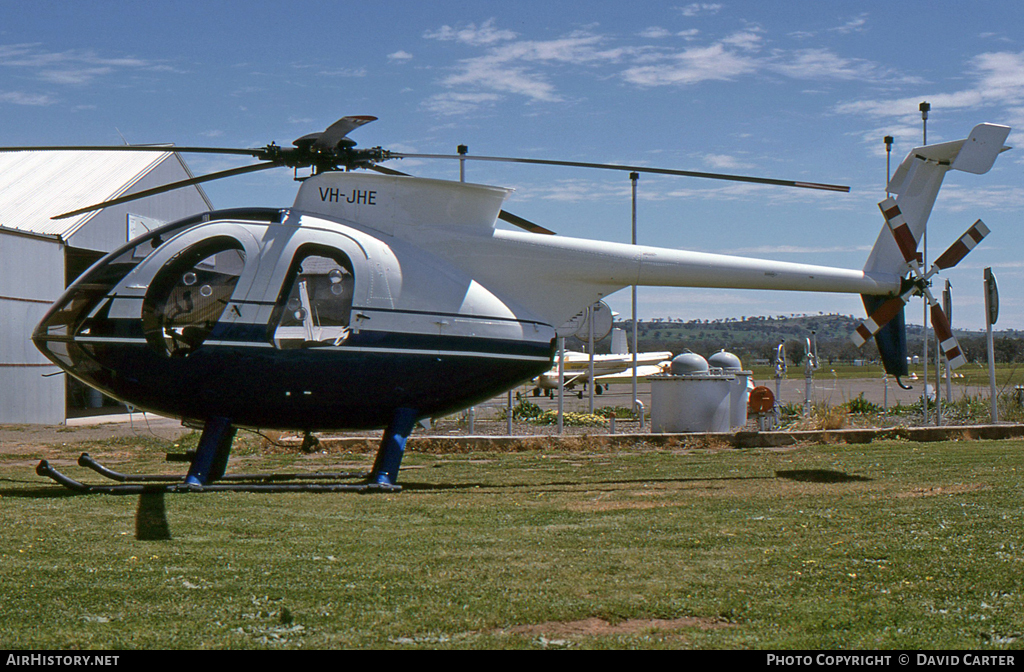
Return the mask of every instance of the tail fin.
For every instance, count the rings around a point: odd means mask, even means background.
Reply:
[[[865,265],[864,272],[881,272],[906,276],[915,258],[900,248],[902,244],[906,249],[908,242],[916,253],[916,248],[924,233],[927,222],[946,173],[950,170],[959,170],[976,174],[986,173],[992,166],[998,154],[1009,148],[1003,145],[1010,131],[1010,127],[992,124],[978,124],[967,139],[915,148],[907,155],[890,180],[887,191],[894,196],[898,210],[907,226],[903,229],[904,239],[899,242],[888,224],[883,226]],[[907,350],[904,310],[902,306],[896,316],[876,333],[875,337],[886,371],[898,378],[907,374],[906,356]],[[863,295],[863,300],[869,316],[879,308],[888,298]],[[908,230],[912,238],[905,237]]]

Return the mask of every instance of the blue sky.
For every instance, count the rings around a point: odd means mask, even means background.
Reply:
[[[932,259],[980,217],[993,233],[957,267],[946,275],[954,288],[954,327],[983,330],[982,271],[992,266],[1001,288],[1000,328],[1024,328],[1022,217],[1024,195],[1024,6],[1017,2],[556,2],[236,2],[209,0],[202,2],[0,2],[0,144],[118,144],[122,142],[251,147],[291,140],[353,113],[380,117],[351,135],[362,146],[422,153],[453,153],[457,144],[468,144],[470,153],[632,164],[846,184],[853,192],[841,194],[683,178],[641,176],[639,190],[640,243],[860,269],[883,222],[876,205],[885,195],[885,135],[893,135],[892,168],[923,138],[919,102],[929,101],[928,144],[962,138],[980,121],[1012,126],[1008,144],[1022,147],[1002,155],[988,175],[949,174],[931,218],[928,256]],[[631,190],[625,173],[477,163],[467,167],[467,180],[516,188],[505,208],[565,235],[629,242]],[[640,316],[692,319],[832,312],[863,315],[858,297],[801,293],[652,289],[640,291]],[[286,168],[209,184],[205,189],[217,207],[290,205],[296,186]],[[458,179],[457,163],[404,160],[389,165],[417,175]],[[238,159],[192,155],[185,158],[197,174],[239,165]],[[628,289],[610,298],[613,309],[629,315]],[[908,312],[909,322],[922,322],[918,299]]]

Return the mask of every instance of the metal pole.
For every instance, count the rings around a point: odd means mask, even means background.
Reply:
[[[943,295],[944,310],[947,319],[952,326],[952,310],[951,287],[949,280],[946,280]],[[946,398],[948,404],[952,401],[951,385],[951,368],[948,359],[946,359],[945,375],[946,383]]]
[[[513,433],[513,391],[511,388],[508,392],[507,401],[507,433],[510,437]]]
[[[557,416],[557,430],[558,434],[562,434],[563,430],[564,392],[564,365],[565,343],[564,337],[558,337],[558,344],[559,359],[558,368],[558,393]]]
[[[930,335],[929,334],[929,326],[928,303],[923,301],[923,354],[922,358],[923,370],[923,387],[922,396],[923,418],[924,424],[929,423],[928,399],[927,395],[928,385],[928,356]],[[930,103],[922,102],[919,106],[922,115],[923,129],[923,145],[927,145],[927,122]],[[927,227],[922,233],[922,269],[927,268]]]
[[[994,293],[995,282],[990,267],[984,269],[984,284],[986,319],[986,331],[990,389],[991,421],[993,425],[999,422],[998,401],[995,376],[994,345],[992,326],[996,319],[994,314],[998,309],[998,305],[993,306],[993,301],[999,302]]]
[[[890,160],[891,150],[894,139],[892,136],[885,136],[883,140],[886,146],[886,164],[887,168],[886,191],[887,197],[889,194],[888,186],[891,174],[890,169]]]
[[[637,376],[638,354],[637,299],[637,285],[633,284],[632,289],[632,388],[633,411],[634,415],[638,415],[638,409],[643,409],[638,398],[638,385]],[[632,196],[632,234],[631,241],[633,245],[637,245],[637,185],[639,176],[638,172],[630,172]],[[640,410],[639,417],[641,430],[645,430],[645,423],[644,412]]]
[[[475,406],[468,408],[468,430],[469,434],[473,434],[475,431]],[[460,165],[459,169],[460,175],[460,182],[465,182],[465,159],[460,157]],[[459,144],[457,147],[458,154],[463,157],[468,153],[468,146]]]
[[[594,389],[595,385],[594,376],[594,360],[595,340],[594,323],[596,310],[598,309],[598,304],[594,303],[589,309],[588,330],[588,412],[593,415],[594,409]]]

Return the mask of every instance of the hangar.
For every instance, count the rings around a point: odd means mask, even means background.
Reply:
[[[31,342],[31,333],[51,304],[77,276],[105,254],[156,225],[213,209],[201,187],[196,185],[60,220],[51,217],[80,207],[192,177],[191,171],[181,158],[169,148],[167,152],[68,151],[32,151],[0,153],[0,423],[37,424],[62,424],[69,417],[102,413],[122,407],[65,375],[42,355]]]

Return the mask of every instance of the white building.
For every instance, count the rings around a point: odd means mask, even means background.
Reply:
[[[199,185],[192,186],[57,221],[53,216],[124,195],[193,177],[179,155],[167,152],[63,151],[0,152],[0,423],[60,424],[69,416],[97,412],[105,402],[100,395],[65,375],[35,348],[30,336],[48,308],[74,279],[105,254],[153,226],[213,209]]]

